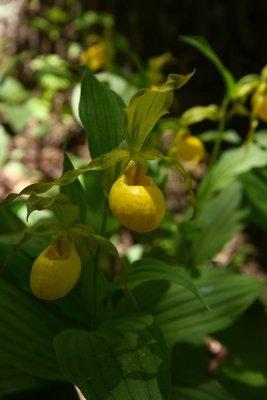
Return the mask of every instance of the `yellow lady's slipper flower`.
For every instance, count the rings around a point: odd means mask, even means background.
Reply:
[[[163,219],[165,212],[165,200],[161,191],[156,185],[152,179],[146,175],[146,171],[140,169],[136,169],[135,165],[130,163],[130,165],[122,175],[116,180],[111,189],[109,196],[109,202],[111,210],[115,218],[124,226],[131,230],[142,233],[149,232],[157,228]]]
[[[80,59],[81,64],[86,65],[93,71],[97,71],[101,69],[106,63],[108,59],[108,55],[109,53],[107,45],[105,42],[99,42],[89,47],[86,51],[81,54]]]
[[[81,270],[81,262],[73,242],[68,239],[64,239],[61,243],[55,241],[38,256],[33,264],[30,277],[30,283],[32,291],[37,298],[44,300],[55,300],[64,296],[70,292],[77,282],[80,276]]]
[[[252,97],[252,107],[255,108],[255,113],[262,121],[267,123],[267,90],[265,93],[259,94],[256,92]]]
[[[175,149],[173,153],[173,154],[181,160],[184,161],[197,163],[201,161],[205,156],[205,149],[203,143],[200,139],[195,136],[191,135],[187,135],[179,138],[175,143]]]

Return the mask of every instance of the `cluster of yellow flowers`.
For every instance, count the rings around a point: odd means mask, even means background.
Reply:
[[[164,196],[151,177],[147,176],[147,165],[138,165],[132,160],[126,169],[123,173],[114,183],[111,188],[109,195],[109,203],[113,215],[122,225],[131,230],[142,233],[147,233],[157,228],[160,224],[165,214],[165,201]],[[81,261],[72,240],[65,237],[55,241],[38,256],[33,265],[30,278],[30,282],[32,291],[37,298],[44,300],[55,300],[65,296],[75,285],[79,279],[81,271]],[[194,162],[199,162],[205,157],[205,150],[203,144],[199,138],[190,135],[179,138],[176,143],[175,154],[180,160]]]

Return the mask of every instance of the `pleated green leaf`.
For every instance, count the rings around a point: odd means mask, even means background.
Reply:
[[[203,179],[197,194],[198,202],[198,206],[201,207],[205,201],[206,201],[215,193],[227,187],[239,176],[254,168],[267,166],[267,152],[254,143],[237,148],[225,151],[219,160]]]
[[[235,398],[216,381],[210,381],[212,382],[205,383],[196,387],[173,387],[172,394],[170,399],[173,400],[235,400]]]
[[[194,72],[186,75],[169,74],[167,81],[158,88],[148,89],[144,89],[138,92],[132,99],[126,110],[125,129],[125,135],[128,145],[135,150],[139,150],[142,146],[151,130],[159,119],[161,117],[169,112],[169,108],[173,100],[173,91],[181,87],[193,76]]]
[[[86,217],[87,208],[87,204],[85,192],[83,187],[80,181],[78,179],[69,185],[60,187],[60,192],[69,196],[69,197],[79,208],[79,222],[84,222]],[[74,169],[74,167],[67,153],[68,152],[65,152],[64,157],[63,169],[63,173]]]
[[[19,370],[10,365],[1,362],[0,367],[0,395],[5,395],[26,390],[38,389],[42,385],[42,381]],[[1,351],[0,354],[1,356]]]
[[[2,277],[0,281],[0,344],[1,360],[31,375],[43,378],[52,379],[63,379],[58,367],[53,350],[52,342],[54,335],[60,330],[60,323],[57,318],[47,311],[38,300],[23,292],[16,286],[8,282]]]
[[[161,261],[152,259],[138,261],[133,264],[128,274],[128,284],[131,289],[143,283],[148,282],[160,280],[164,280],[170,282],[176,283],[180,285],[193,293],[202,303],[204,307],[207,307],[205,300],[199,291],[190,277],[183,268],[176,266],[171,266]]]
[[[219,116],[219,110],[217,105],[213,104],[206,106],[195,106],[191,108],[190,108],[183,113],[179,119],[181,124],[186,126],[201,122],[202,121],[206,119],[213,121],[214,121],[218,120]]]
[[[78,386],[87,400],[152,400],[166,400],[169,396],[169,383],[168,353],[161,334],[153,324],[153,318],[147,316],[123,320],[103,326],[99,331],[89,332],[81,330],[65,330],[55,338],[54,345],[58,361],[63,373],[69,381]]]
[[[124,103],[120,96],[109,88],[104,84],[100,83],[88,69],[85,70],[81,85],[81,95],[79,107],[79,114],[86,133],[88,145],[91,156],[93,159],[118,147],[123,139]]]
[[[266,229],[267,225],[267,201],[266,203],[267,195],[267,171],[262,169],[263,170],[257,170],[251,171],[245,174],[240,177],[241,182],[244,188],[245,193],[250,209],[250,216],[254,223],[255,223],[264,229]]]
[[[192,247],[188,250],[194,265],[199,265],[215,256],[232,237],[244,227],[244,216],[248,213],[240,209],[242,197],[242,187],[239,182],[236,182],[221,192],[219,195],[205,203],[199,214],[198,214],[194,223],[199,228],[199,233],[192,243]]]
[[[156,322],[161,328],[169,345],[183,341],[190,341],[221,330],[231,325],[242,312],[246,310],[259,295],[266,284],[262,281],[245,275],[242,275],[231,270],[215,269],[208,269],[203,271],[200,278],[193,280],[196,286],[204,298],[211,310],[205,310],[195,295],[186,289],[176,284],[168,284],[164,282],[153,283],[153,282],[141,285],[134,289],[133,292],[141,310],[145,312],[153,313]],[[118,309],[118,313],[124,313],[126,309],[130,309],[131,305],[124,299]]]

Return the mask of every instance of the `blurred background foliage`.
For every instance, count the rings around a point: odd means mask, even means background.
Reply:
[[[212,105],[208,120],[192,126],[192,132],[201,136],[209,153],[214,135],[213,124],[217,110],[215,104],[220,104],[224,91],[223,82],[213,65],[197,50],[179,40],[179,35],[199,35],[205,37],[227,67],[237,79],[250,73],[259,74],[267,59],[264,40],[266,33],[267,5],[265,1],[175,0],[144,1],[100,0],[85,1],[69,0],[44,1],[6,0],[0,3],[0,195],[4,196],[11,191],[17,192],[27,185],[38,180],[54,179],[61,174],[63,161],[62,147],[68,150],[70,159],[65,159],[64,166],[65,170],[88,163],[89,155],[77,109],[80,93],[79,83],[82,75],[81,62],[89,65],[99,78],[120,94],[126,104],[139,87],[161,84],[169,72],[187,73],[197,67],[195,77],[176,95],[170,117],[177,117],[190,107]],[[178,387],[173,399],[248,399],[263,400],[267,394],[266,368],[264,362],[267,335],[266,314],[262,303],[258,302],[232,327],[220,319],[231,320],[231,305],[239,306],[236,291],[242,291],[242,285],[225,274],[225,267],[266,279],[267,237],[266,183],[267,175],[258,163],[266,148],[266,124],[261,120],[256,140],[261,150],[255,147],[246,163],[241,165],[241,173],[227,167],[228,163],[222,160],[212,181],[216,183],[226,169],[230,173],[223,178],[235,181],[223,190],[203,208],[195,221],[189,226],[187,213],[180,218],[186,202],[185,191],[177,174],[168,173],[159,161],[150,164],[150,174],[161,187],[166,185],[168,208],[174,215],[173,219],[167,217],[159,229],[147,236],[120,231],[118,223],[112,218],[108,219],[107,235],[113,238],[121,252],[132,262],[144,255],[186,265],[208,263],[215,263],[221,267],[222,280],[216,283],[227,299],[225,308],[219,309],[215,325],[228,329],[206,338],[206,343],[179,343],[175,346],[172,363],[174,367],[173,381]],[[48,383],[18,373],[5,367],[0,372],[2,379],[1,393],[12,393],[12,385],[20,389],[35,388],[36,392],[10,396],[7,398],[77,398],[69,385],[56,385],[43,389]],[[88,211],[87,220],[95,231],[99,231],[103,206],[98,172],[83,175],[82,181]],[[19,201],[0,213],[5,232],[1,232],[1,256],[5,257],[7,250],[24,226],[21,221],[25,216],[24,201]],[[249,126],[249,120],[239,115],[234,117],[223,143],[223,150],[236,146],[246,137]],[[29,269],[35,256],[47,242],[45,238],[25,247],[20,256]],[[208,166],[203,162],[189,171],[197,188],[206,172]],[[244,292],[247,306],[257,297],[259,289],[253,287]],[[170,312],[178,333],[184,317],[173,308]],[[191,295],[198,328],[202,330],[209,321],[201,321],[198,307]],[[155,131],[155,139],[164,150],[168,144]],[[239,150],[229,156],[239,169]],[[205,197],[205,184],[201,183],[198,197]],[[190,296],[182,290],[177,295],[189,302]],[[163,303],[154,309],[160,315],[164,302],[164,286],[162,291]],[[102,261],[105,269],[110,268],[110,261],[104,256]],[[21,258],[14,261],[17,271],[21,271]],[[143,286],[139,291],[141,302],[146,293]],[[33,213],[29,224],[36,224],[37,218]],[[179,339],[183,342],[188,332],[184,331]],[[173,329],[166,329],[171,339]],[[262,327],[255,332],[254,326]],[[143,299],[145,305],[150,303]]]

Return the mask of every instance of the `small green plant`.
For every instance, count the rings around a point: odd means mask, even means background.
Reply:
[[[89,164],[74,168],[69,154],[65,150],[62,176],[53,181],[33,183],[17,194],[12,192],[1,203],[0,212],[4,227],[1,231],[0,254],[3,269],[0,281],[0,369],[14,376],[16,390],[48,385],[52,382],[64,382],[73,385],[89,400],[119,400],[234,399],[244,386],[267,386],[264,376],[255,381],[255,372],[242,348],[214,374],[208,372],[207,343],[212,343],[211,334],[230,348],[236,335],[234,323],[260,295],[266,284],[265,280],[244,274],[234,265],[224,268],[214,267],[214,257],[231,238],[251,222],[266,227],[267,215],[265,204],[267,152],[266,131],[256,131],[263,114],[265,90],[265,69],[261,76],[247,76],[236,82],[232,75],[223,65],[205,40],[195,37],[183,37],[184,41],[201,50],[216,66],[224,79],[226,92],[220,105],[194,106],[177,117],[167,118],[176,91],[193,78],[194,72],[187,75],[170,74],[165,83],[139,90],[126,105],[118,94],[96,78],[88,68],[84,68],[79,105],[79,117],[84,129],[91,158]],[[169,205],[166,184],[171,170],[182,178],[186,202],[177,219],[177,212]],[[248,117],[248,133],[243,144],[239,133],[228,129],[232,116],[237,114]],[[124,252],[118,250],[118,237],[130,229],[134,244]],[[192,127],[204,120],[217,124],[215,128],[197,135],[192,133]],[[205,163],[206,170],[198,186],[189,170]],[[48,82],[41,67],[49,58],[35,61],[35,70],[42,82]],[[21,201],[26,206],[28,223],[22,222],[15,211]],[[161,148],[160,141],[170,135],[168,149]],[[232,330],[231,336],[223,337],[226,329]],[[31,222],[32,214],[38,215],[37,222]],[[4,380],[0,374],[0,394]],[[249,323],[244,315],[241,326]],[[233,146],[225,150],[222,145],[226,143]],[[61,88],[51,88],[53,95]],[[244,382],[244,376],[249,376],[249,383]]]

